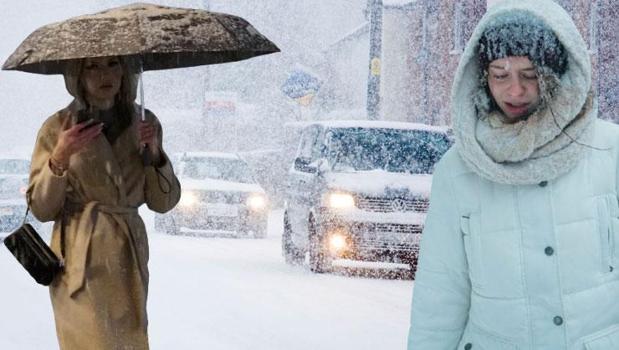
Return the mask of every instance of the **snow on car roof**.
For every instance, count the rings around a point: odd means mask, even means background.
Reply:
[[[403,6],[411,4],[414,4],[418,1],[416,0],[383,0],[383,6],[388,7],[392,7]]]
[[[318,121],[296,122],[286,123],[285,126],[296,128],[302,128],[311,125],[319,125],[328,128],[373,128],[394,129],[417,130],[432,131],[446,133],[450,129],[446,126],[436,126],[418,123],[405,122],[385,121],[363,120],[327,120],[323,121]]]
[[[194,157],[215,158],[241,159],[240,158],[237,154],[233,153],[220,152],[210,151],[192,151],[188,152],[183,152],[179,153],[180,158],[181,157]]]

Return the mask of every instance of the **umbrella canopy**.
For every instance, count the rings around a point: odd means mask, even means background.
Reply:
[[[44,26],[36,30],[26,38],[4,64],[2,70],[16,70],[44,74],[62,74],[67,61],[90,57],[117,56],[126,56],[138,58],[143,71],[187,67],[236,61],[270,53],[279,52],[278,48],[244,19],[236,16],[196,9],[176,8],[143,3],[138,3],[115,8],[89,15],[84,15]]]

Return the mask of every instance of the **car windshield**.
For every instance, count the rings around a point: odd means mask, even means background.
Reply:
[[[28,160],[22,159],[0,159],[0,174],[29,174],[30,168],[30,164]]]
[[[0,177],[0,200],[23,198],[28,184],[28,179],[24,177],[12,176],[5,177]]]
[[[334,171],[359,171],[382,170],[393,172],[420,174],[429,174],[433,172],[434,165],[452,144],[445,134],[423,130],[378,129],[352,128],[339,128],[333,129],[327,138],[329,153],[329,162],[332,166]]]
[[[184,160],[184,165],[183,176],[188,178],[197,179],[214,179],[221,180],[244,183],[253,183],[255,182],[247,164],[239,159],[227,158],[201,157],[195,157]]]

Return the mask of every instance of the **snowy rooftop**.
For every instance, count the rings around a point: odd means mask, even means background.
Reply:
[[[344,35],[336,41],[328,45],[328,49],[333,49],[337,48],[343,44],[352,40],[356,39],[365,34],[369,33],[370,26],[369,22],[365,22],[360,25],[356,27],[348,33]]]
[[[411,130],[421,130],[441,132],[447,132],[448,127],[444,126],[435,126],[418,123],[403,122],[385,121],[361,120],[328,120],[324,121],[298,122],[286,123],[285,126],[293,128],[301,128],[310,125],[320,125],[326,128],[353,128],[357,127],[364,128],[402,129]]]

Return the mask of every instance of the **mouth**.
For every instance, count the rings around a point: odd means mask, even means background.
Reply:
[[[508,110],[511,114],[520,115],[525,114],[529,109],[530,104],[528,103],[511,103],[505,102],[505,105]]]

